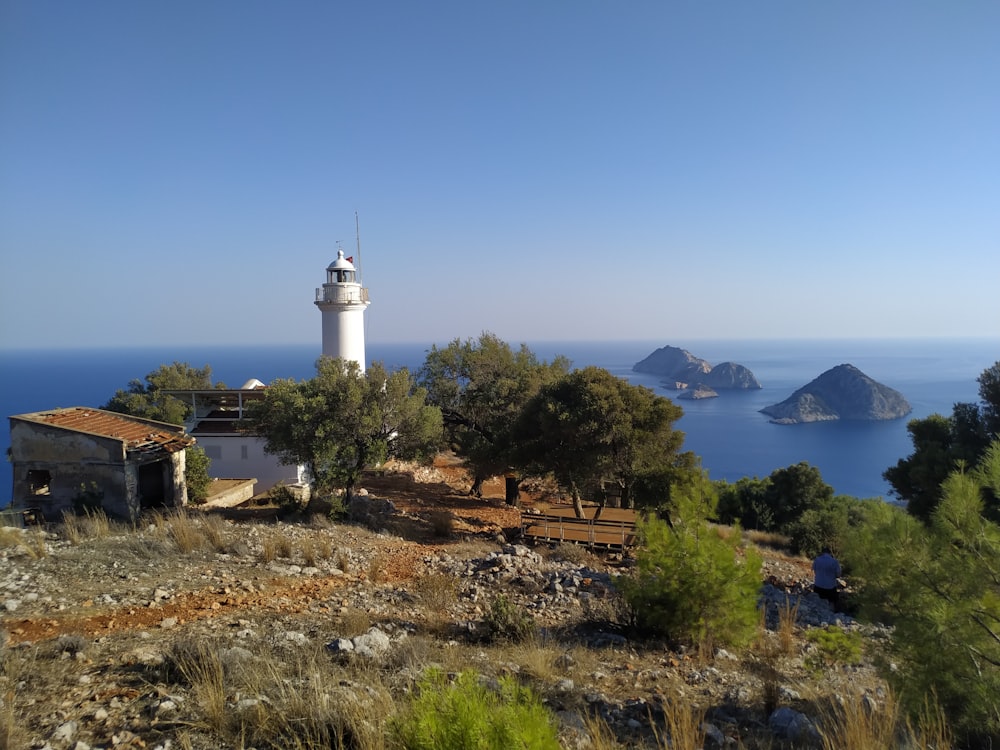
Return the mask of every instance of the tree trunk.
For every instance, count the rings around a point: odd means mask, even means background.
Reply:
[[[619,507],[627,509],[634,509],[634,500],[631,489],[630,483],[626,482],[621,486],[620,504]]]
[[[480,476],[477,474],[474,478],[472,487],[469,492],[469,496],[482,497],[482,488],[485,478]]]
[[[505,475],[505,499],[508,505],[514,506],[518,506],[520,498],[519,487],[519,480],[516,476],[510,475]]]
[[[580,519],[585,518],[585,513],[580,495],[576,487],[574,486],[571,491],[575,516]]]

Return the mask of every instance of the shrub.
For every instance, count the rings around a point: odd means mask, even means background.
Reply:
[[[840,664],[850,664],[860,662],[862,649],[862,639],[859,633],[844,630],[837,626],[831,626],[827,628],[816,628],[809,630],[806,634],[806,639],[816,646],[816,652],[808,657],[805,662],[807,667],[814,671],[820,671],[825,667]]]
[[[535,631],[535,623],[531,615],[517,607],[503,594],[498,594],[492,600],[485,618],[485,624],[488,637],[495,640],[521,641],[525,639]]]
[[[512,677],[501,677],[488,687],[474,671],[463,671],[451,684],[441,670],[429,670],[420,681],[407,710],[391,724],[393,736],[405,750],[507,750],[512,747],[528,750],[556,750],[560,747],[553,717],[529,688],[521,685]]]
[[[675,504],[671,524],[651,516],[639,520],[637,527],[641,541],[632,573],[619,579],[618,585],[631,611],[632,625],[640,631],[700,645],[741,645],[752,639],[757,629],[758,617],[756,604],[760,580],[761,557],[751,548],[740,550],[740,534],[731,534],[725,539],[706,520],[714,512],[715,496],[711,484],[706,480],[674,495]]]
[[[277,484],[268,491],[268,498],[270,502],[278,508],[279,515],[283,516],[292,515],[302,510],[304,506],[300,495],[296,493],[293,489],[283,484]]]
[[[207,500],[212,481],[208,471],[211,461],[203,449],[196,445],[185,450],[185,482],[187,487],[188,499],[192,504],[203,504]]]
[[[428,518],[431,530],[434,535],[439,538],[449,538],[454,532],[455,523],[454,518],[451,512],[447,510],[436,510],[431,512]]]

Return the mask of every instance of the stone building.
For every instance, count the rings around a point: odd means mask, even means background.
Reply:
[[[17,510],[34,509],[50,520],[57,520],[64,510],[80,510],[86,507],[100,507],[110,516],[134,519],[145,509],[179,507],[186,504],[185,449],[196,442],[182,427],[88,407],[70,407],[10,416],[10,459],[13,466],[13,486],[12,509]]]

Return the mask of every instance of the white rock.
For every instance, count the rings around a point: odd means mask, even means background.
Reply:
[[[72,741],[78,730],[78,724],[74,721],[67,721],[58,727],[50,738],[58,742],[68,743]]]

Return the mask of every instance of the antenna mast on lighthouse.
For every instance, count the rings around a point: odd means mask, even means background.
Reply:
[[[358,212],[355,210],[356,228],[356,247],[357,263],[356,265],[358,273],[358,280],[363,283],[363,278],[361,262],[360,235]]]

